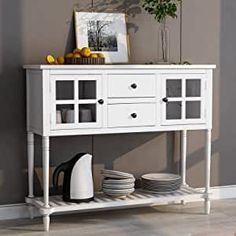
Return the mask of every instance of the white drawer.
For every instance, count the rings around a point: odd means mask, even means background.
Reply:
[[[126,127],[145,126],[155,126],[156,116],[156,105],[151,103],[145,103],[141,104],[120,104],[108,105],[108,127]]]
[[[109,75],[108,80],[108,97],[111,98],[116,98],[143,97],[155,97],[156,95],[156,84],[155,75],[149,74],[130,74],[126,75],[122,74],[121,75],[117,74],[118,75]]]

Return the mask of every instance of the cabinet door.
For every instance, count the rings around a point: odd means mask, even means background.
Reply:
[[[59,75],[57,76],[53,76],[51,80],[51,95],[52,99],[51,104],[52,104],[51,115],[51,125],[52,129],[67,129],[86,128],[101,127],[102,123],[102,110],[103,106],[101,81],[101,77],[98,75]]]
[[[162,125],[188,124],[205,123],[206,121],[205,108],[206,86],[206,79],[205,74],[166,74],[162,76],[162,99],[161,103],[162,111]]]

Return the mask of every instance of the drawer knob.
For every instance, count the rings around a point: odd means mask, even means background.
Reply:
[[[136,117],[137,119],[137,113],[133,113],[132,112],[131,117],[135,119]]]
[[[168,103],[168,98],[166,97],[162,99],[163,102]]]
[[[98,102],[98,103],[102,105],[103,103],[104,105],[104,100],[103,99],[99,99]]]
[[[131,83],[131,88],[136,89],[137,88],[137,84],[133,83],[132,85]]]

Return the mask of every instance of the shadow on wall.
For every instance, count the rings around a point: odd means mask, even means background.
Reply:
[[[1,174],[0,187],[0,204],[5,204],[9,203],[22,202],[26,192],[26,173],[22,171],[26,168],[26,152],[25,117],[25,83],[24,74],[22,68],[22,42],[21,19],[21,1],[11,0],[1,0],[0,3],[0,48],[0,56],[1,60],[0,71],[0,93],[1,97],[0,102],[1,111],[0,120],[0,170]]]
[[[232,105],[236,103],[236,98],[235,94],[236,84],[235,77],[236,79],[236,72],[235,68],[236,56],[235,44],[236,38],[236,31],[231,29],[235,27],[234,26],[236,19],[235,11],[236,11],[236,0],[230,0],[226,1],[221,1],[221,27],[220,58],[221,63],[220,72],[220,91],[221,95],[220,104],[220,141],[220,146],[219,144],[220,154],[219,173],[220,177],[219,184],[222,185],[235,185],[236,181],[235,167],[236,165],[235,157],[236,149],[236,131],[235,126],[236,114],[234,105]]]
[[[150,172],[168,172],[173,171],[178,173],[179,167],[179,163],[173,163],[173,151],[174,141],[172,132],[168,132],[167,135],[164,133],[148,133],[126,134],[104,135],[94,135],[94,142],[92,142],[92,136],[79,136],[51,138],[51,171],[50,175],[52,175],[54,167],[62,162],[71,158],[77,153],[82,152],[88,152],[93,154],[93,163],[95,186],[96,190],[100,189],[102,176],[100,174],[100,170],[104,168],[113,169],[134,173],[136,178],[139,178],[142,174]],[[36,143],[36,160],[35,167],[36,165],[35,178],[35,189],[36,195],[42,195],[41,144],[41,138],[37,136]],[[54,194],[55,192],[51,185],[50,193]]]
[[[75,4],[75,9],[79,11],[85,11],[106,12],[113,12],[124,13],[128,16],[133,18],[138,14],[142,13],[141,2],[141,0],[105,0],[107,1],[97,0],[99,1],[94,1],[94,3],[92,6],[92,2],[84,6],[82,6],[79,4]],[[138,30],[138,25],[132,22],[127,22],[127,28],[128,30],[133,29],[136,33]]]
[[[0,91],[1,97],[0,101],[2,112],[0,118],[0,193],[0,204],[6,204],[23,202],[27,191],[27,172],[25,118],[25,77],[21,64],[41,61],[45,52],[53,47],[53,52],[60,52],[61,48],[69,50],[74,47],[74,30],[71,10],[74,3],[79,1],[70,0],[66,4],[72,4],[64,10],[61,2],[53,0],[48,4],[52,7],[56,2],[61,9],[57,9],[60,13],[64,12],[63,19],[58,19],[58,24],[55,26],[53,21],[58,18],[52,14],[52,8],[46,10],[44,5],[48,1],[44,0],[44,4],[38,2],[39,12],[34,13],[34,20],[30,14],[23,17],[22,14],[26,9],[34,9],[34,3],[30,0],[25,1],[13,0],[0,0],[1,47],[0,56],[2,59],[0,74]],[[177,165],[172,162],[172,156],[173,136],[171,132],[167,134],[131,134],[94,136],[94,158],[95,168],[112,168],[118,166],[127,170],[132,169],[134,165],[138,165],[138,172],[135,174],[138,176],[148,169],[162,171],[170,171],[172,168],[177,169]],[[91,136],[82,136],[80,137],[63,137],[51,139],[51,166],[55,166],[61,162],[70,158],[78,152],[92,152],[92,140]],[[111,1],[110,7],[114,7],[118,2],[120,12],[123,8],[131,17],[142,10],[137,6],[140,1]],[[41,138],[36,137],[36,166],[37,170],[41,168]],[[46,18],[50,15],[48,25],[41,23],[40,13],[43,9]],[[40,193],[41,178],[40,174],[36,174],[35,186]],[[64,33],[67,35],[66,43],[62,40],[55,44],[55,38]],[[68,22],[66,28],[64,16],[69,12],[70,13]],[[22,28],[22,19],[24,19],[24,34]],[[96,1],[102,7],[103,1]],[[125,161],[127,156],[132,159]],[[99,177],[98,170],[95,177]],[[68,23],[69,25],[69,36],[68,34]],[[40,25],[35,26],[35,22]],[[21,6],[24,1],[24,7]],[[45,34],[54,34],[49,36]],[[55,27],[51,28],[53,24]]]

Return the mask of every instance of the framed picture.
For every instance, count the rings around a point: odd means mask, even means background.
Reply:
[[[88,47],[94,52],[98,52],[103,53],[106,59],[106,63],[127,63],[129,55],[128,54],[127,31],[126,22],[126,18],[125,14],[121,13],[107,13],[85,12],[75,12],[75,22],[76,40],[77,48]]]

